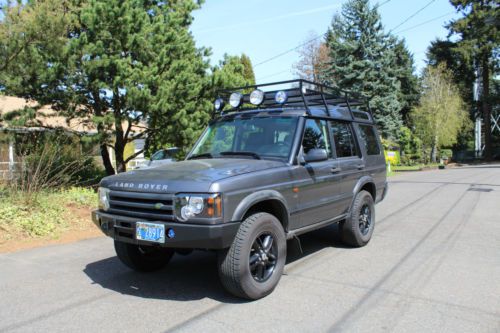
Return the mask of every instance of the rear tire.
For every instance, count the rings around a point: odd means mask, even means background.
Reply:
[[[232,294],[238,297],[254,300],[267,296],[275,289],[282,275],[286,258],[286,237],[282,225],[276,217],[267,213],[257,213],[245,219],[241,225],[235,238],[230,248],[219,252],[218,259],[219,277],[225,289]]]
[[[144,246],[115,241],[114,245],[116,253],[121,262],[133,270],[143,272],[149,272],[159,270],[165,267],[169,262],[175,251],[173,249],[149,246]]]
[[[340,224],[341,236],[343,242],[354,247],[361,247],[366,245],[370,240],[374,230],[375,224],[375,210],[373,198],[369,192],[363,190],[358,193],[355,198],[351,209],[350,216],[345,221]]]

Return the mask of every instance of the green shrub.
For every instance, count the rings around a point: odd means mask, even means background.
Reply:
[[[439,153],[439,157],[442,159],[448,158],[450,161],[453,155],[453,151],[450,149],[441,149]]]

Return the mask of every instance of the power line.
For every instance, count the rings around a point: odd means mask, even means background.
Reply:
[[[306,45],[318,39],[324,37],[321,35],[312,39],[300,44],[299,45],[285,51],[272,57],[258,63],[253,66],[254,67],[261,65],[276,59],[283,56],[300,48],[301,47]]]
[[[284,19],[306,15],[308,15],[339,7],[341,5],[337,2],[336,4],[320,7],[310,9],[296,12],[292,12],[277,16],[274,16],[258,20],[252,21],[242,22],[235,24],[223,26],[207,28],[206,29],[196,30],[192,32],[197,33],[213,32],[222,30],[231,29],[248,26],[252,26],[258,24],[262,24]]]
[[[261,81],[265,79],[279,75],[287,72],[289,73],[291,71],[288,69],[286,70],[285,70],[278,72],[268,75],[258,78],[256,81]]]
[[[276,55],[262,61],[252,66],[256,67],[274,60],[283,56],[300,48],[301,47],[306,45],[323,37],[323,34],[312,39],[298,45],[294,47]],[[385,0],[385,1],[375,6],[374,9],[378,9],[392,0]]]
[[[431,19],[418,24],[402,30],[393,33],[397,34],[408,31],[426,24],[437,20],[455,13],[455,11],[453,11]]]
[[[411,15],[402,22],[390,30],[389,33],[398,28],[407,22],[418,14],[434,2],[437,0],[432,0],[429,2],[424,6]]]

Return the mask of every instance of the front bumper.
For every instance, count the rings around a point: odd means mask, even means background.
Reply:
[[[203,225],[158,221],[149,221],[147,222],[161,223],[165,224],[165,229],[173,229],[175,232],[175,238],[166,238],[165,243],[159,244],[136,239],[135,233],[136,229],[136,222],[145,220],[128,217],[113,215],[96,210],[92,212],[92,219],[94,223],[106,235],[118,241],[134,244],[143,245],[155,245],[163,247],[176,248],[216,249],[223,249],[230,246],[240,226],[240,222],[234,222],[221,224]]]

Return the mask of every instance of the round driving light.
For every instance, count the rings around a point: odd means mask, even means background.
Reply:
[[[223,110],[222,109],[224,105],[224,101],[221,98],[217,98],[214,103],[214,106],[217,111]]]
[[[194,197],[194,196],[189,199],[189,207],[191,207],[191,212],[195,214],[199,214],[203,211],[204,207],[204,199],[201,197]]]
[[[229,104],[234,108],[236,108],[240,106],[241,104],[243,95],[240,93],[235,92],[230,95]]]
[[[286,92],[284,91],[278,91],[275,96],[275,101],[279,104],[283,104],[287,102],[288,96]]]
[[[259,105],[263,102],[264,98],[264,92],[261,90],[257,89],[253,91],[252,91],[250,95],[250,100],[251,104],[258,105]]]

